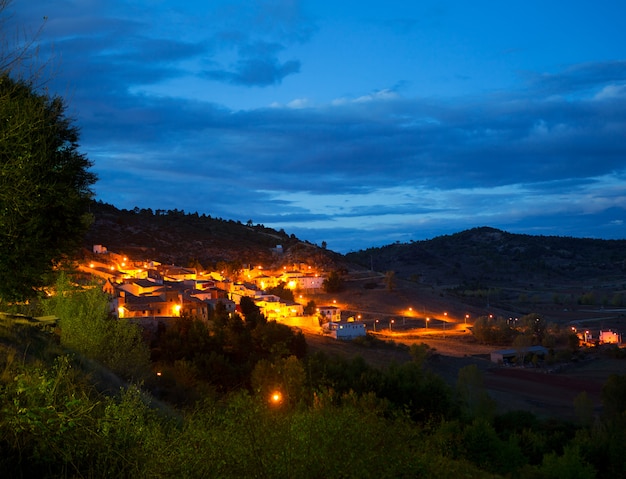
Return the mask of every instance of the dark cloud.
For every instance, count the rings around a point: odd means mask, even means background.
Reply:
[[[240,86],[265,87],[280,84],[286,76],[300,72],[301,62],[296,59],[281,61],[278,54],[290,46],[307,41],[315,30],[314,24],[302,11],[298,2],[268,1],[247,3],[244,10],[233,11],[239,7],[235,5],[222,11],[222,17],[225,21],[220,29],[215,32],[212,41],[216,54],[209,63],[218,67],[204,69],[203,76],[212,80]],[[234,59],[229,62],[219,59],[222,52],[234,52]],[[232,23],[233,18],[237,19],[237,23]]]
[[[237,85],[252,86],[266,86],[280,84],[285,77],[300,71],[300,62],[296,61],[289,61],[281,63],[275,58],[252,58],[238,61],[233,70],[214,70],[206,72],[206,77],[214,80],[221,81]]]
[[[545,95],[552,94],[564,95],[584,91],[588,89],[596,90],[608,84],[612,84],[626,81],[626,61],[622,60],[613,60],[615,61],[597,62],[592,62],[570,66],[562,72],[554,73],[537,73],[531,72],[526,74],[527,79],[532,92],[539,92]]]

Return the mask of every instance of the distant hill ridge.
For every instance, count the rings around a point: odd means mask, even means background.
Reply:
[[[394,270],[399,277],[435,283],[474,283],[479,282],[517,284],[540,281],[569,281],[576,278],[582,281],[626,281],[626,240],[610,240],[553,236],[536,236],[510,233],[489,227],[479,227],[453,234],[437,237],[432,239],[401,244],[394,244],[346,254],[346,259],[351,262],[380,271]]]

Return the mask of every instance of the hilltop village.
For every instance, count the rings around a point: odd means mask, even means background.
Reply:
[[[114,317],[134,320],[149,328],[168,321],[175,317],[186,316],[206,320],[218,306],[230,313],[240,312],[240,300],[245,297],[252,299],[268,321],[277,321],[293,327],[319,327],[321,332],[338,339],[350,339],[367,334],[365,324],[353,320],[342,322],[340,308],[336,305],[314,305],[313,309],[306,295],[322,291],[326,272],[318,270],[313,266],[300,263],[274,270],[248,264],[237,272],[215,271],[198,271],[194,268],[162,264],[155,261],[138,261],[111,251],[102,245],[94,245],[92,257],[79,265],[80,271],[104,279],[103,289],[111,298],[111,313]],[[292,301],[266,291],[278,287],[282,287],[297,293]]]

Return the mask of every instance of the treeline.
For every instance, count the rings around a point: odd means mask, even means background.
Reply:
[[[282,325],[266,321],[252,302],[243,302],[241,316],[218,309],[208,323],[184,317],[147,339],[134,323],[109,319],[106,298],[97,287],[78,289],[63,279],[57,287],[62,293],[41,301],[42,312],[59,316],[58,328],[51,332],[5,320],[0,327],[0,466],[7,477],[398,477],[455,478],[459,477],[572,478],[621,477],[626,469],[626,461],[621,450],[626,438],[626,376],[612,376],[603,390],[604,416],[595,418],[591,401],[583,393],[574,404],[579,421],[572,423],[540,419],[527,412],[499,413],[484,387],[477,367],[462,368],[454,389],[424,367],[431,353],[425,345],[411,347],[412,361],[379,369],[359,358],[338,358],[319,353],[309,355],[301,335]]]

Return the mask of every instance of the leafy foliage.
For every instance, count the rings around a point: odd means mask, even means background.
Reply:
[[[281,283],[274,287],[267,289],[267,293],[270,294],[275,295],[279,297],[284,300],[294,302],[294,294],[292,290],[288,288],[284,282]]]
[[[472,328],[472,333],[479,342],[487,344],[511,344],[516,334],[515,330],[511,326],[504,318],[498,317],[491,317],[483,316],[478,318],[477,318]]]
[[[328,275],[324,280],[322,286],[326,293],[334,293],[342,291],[344,288],[344,284],[343,279],[339,271],[331,271]]]
[[[277,361],[290,357],[303,358],[306,353],[306,343],[302,332],[296,333],[289,327],[274,321],[267,322],[254,303],[242,298],[241,308],[245,318],[218,309],[208,322],[184,316],[176,319],[170,326],[161,329],[151,345],[154,359],[158,361],[160,369],[168,370],[180,380],[182,375],[186,384],[196,387],[200,384],[208,385],[223,393],[243,387],[250,388],[252,371],[260,360],[264,360],[272,364]],[[180,387],[175,381],[166,388],[170,390]],[[192,394],[187,398],[195,399]]]
[[[61,344],[87,358],[97,361],[125,379],[143,380],[150,373],[149,352],[138,326],[127,321],[114,319],[109,314],[109,299],[97,283],[87,288],[80,288],[71,285],[67,276],[61,273],[56,286],[56,294],[44,302],[46,312],[59,318]]]
[[[90,188],[97,178],[88,170],[92,163],[78,151],[78,130],[65,115],[65,105],[60,97],[51,98],[36,92],[30,82],[13,80],[8,74],[0,72],[0,191],[0,298],[9,301],[20,300],[34,296],[36,289],[46,284],[46,274],[50,273],[54,264],[79,247],[89,224],[88,207],[92,193]]]

